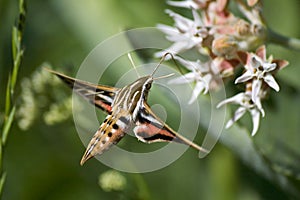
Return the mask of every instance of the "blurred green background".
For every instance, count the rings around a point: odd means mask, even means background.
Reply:
[[[194,150],[190,149],[179,159],[164,169],[143,174],[117,173],[113,172],[105,179],[114,179],[123,184],[118,191],[108,191],[99,181],[112,170],[94,159],[81,168],[79,161],[84,151],[84,147],[77,134],[68,106],[59,104],[71,94],[61,83],[42,87],[43,91],[31,91],[31,96],[36,98],[34,109],[29,106],[27,114],[38,116],[26,130],[21,130],[18,125],[20,119],[16,119],[10,134],[4,156],[4,167],[7,172],[7,180],[4,187],[3,199],[65,199],[220,199],[224,200],[241,199],[297,199],[300,191],[300,83],[299,79],[300,69],[300,53],[270,44],[267,49],[276,57],[290,61],[290,65],[280,73],[277,78],[281,86],[280,93],[271,92],[270,97],[265,103],[266,113],[257,136],[249,139],[245,126],[252,130],[247,120],[224,132],[221,139],[209,156],[199,160]],[[60,0],[49,0],[45,1],[29,0],[27,4],[27,13],[24,39],[25,55],[21,66],[16,93],[24,96],[24,90],[34,90],[32,84],[39,83],[31,80],[35,77],[41,77],[40,66],[45,62],[50,62],[54,69],[64,71],[73,76],[87,54],[101,41],[127,28],[146,27],[153,27],[158,23],[172,24],[171,20],[163,11],[170,7],[162,0],[143,1],[137,0],[124,1],[120,0],[90,0],[82,1]],[[17,18],[19,3],[15,0],[0,0],[0,111],[4,110],[5,88],[12,64],[11,47],[11,30]],[[299,13],[300,0],[264,0],[264,13],[267,23],[276,31],[287,36],[300,38]],[[51,125],[45,123],[43,113],[48,112],[52,100],[59,105],[57,110],[68,116],[62,122]],[[136,145],[137,141],[129,138],[128,146]],[[19,108],[25,105],[24,99],[18,101]],[[114,79],[114,72],[110,70],[108,77]],[[175,126],[172,121],[168,119],[170,126]],[[99,116],[103,118],[104,114],[100,112]]]

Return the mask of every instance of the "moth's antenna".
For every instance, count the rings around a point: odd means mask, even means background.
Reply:
[[[182,75],[184,75],[181,69],[176,61],[176,60],[172,54],[172,59],[175,65],[181,74]]]
[[[158,68],[165,59],[167,55],[171,55],[172,57],[174,56],[170,53],[168,52],[166,53],[162,56],[162,57],[160,61],[155,68],[152,73],[151,76],[153,76],[155,72],[156,72]]]
[[[175,73],[171,73],[171,74],[164,75],[159,77],[153,78],[153,80],[156,80],[165,78],[170,77],[175,75]]]
[[[141,74],[139,74],[135,65],[132,58],[130,53],[127,54],[129,61],[130,59],[130,61],[132,65],[135,70],[138,77],[139,79],[140,75]]]
[[[164,54],[161,59],[157,66],[155,68],[151,75],[152,76],[153,76],[155,72],[156,72],[158,68],[161,64],[166,58],[169,54],[170,55],[174,63],[178,69],[181,74],[183,75],[183,73],[180,68],[175,59],[172,53],[168,52]]]

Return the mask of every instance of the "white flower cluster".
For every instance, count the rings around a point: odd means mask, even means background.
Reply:
[[[164,50],[160,51],[155,54],[156,57],[161,57],[167,52],[178,54],[189,50],[193,50],[199,54],[199,58],[207,57],[205,63],[199,59],[195,61],[187,60],[178,55],[174,57],[182,66],[186,68],[189,72],[178,78],[172,80],[169,82],[175,84],[196,83],[189,103],[196,101],[199,94],[206,94],[209,90],[218,88],[220,80],[230,77],[235,80],[235,84],[245,84],[245,91],[238,94],[219,103],[217,107],[220,107],[226,104],[237,104],[240,106],[236,111],[232,119],[228,121],[226,128],[230,127],[248,111],[252,115],[253,129],[251,135],[255,135],[258,129],[260,121],[260,116],[264,116],[265,112],[260,101],[265,98],[269,87],[279,92],[279,86],[274,77],[276,72],[286,66],[289,62],[282,60],[275,60],[270,56],[267,60],[265,46],[263,45],[266,41],[266,30],[263,19],[261,15],[261,6],[259,0],[248,0],[247,4],[242,1],[237,1],[238,7],[244,15],[247,20],[235,15],[227,8],[230,0],[187,0],[183,1],[168,1],[168,5],[190,9],[194,19],[187,18],[170,10],[165,11],[174,21],[174,26],[163,25],[159,24],[157,27],[166,35],[166,39],[172,42],[171,46]],[[244,72],[239,78],[234,78],[236,68],[244,68]],[[257,47],[255,54],[251,51]]]
[[[49,68],[50,64],[43,64],[42,67],[35,71],[31,77],[25,78],[22,81],[22,86],[21,99],[19,107],[17,111],[18,125],[22,130],[28,130],[32,126],[36,119],[43,119],[46,124],[51,125],[59,123],[68,119],[72,116],[72,97],[68,97],[57,86],[62,83],[57,77],[53,76],[47,71],[42,68],[45,67]],[[82,109],[79,105],[75,109]]]
[[[100,175],[99,178],[98,183],[99,181],[99,185],[104,191],[108,192],[115,191],[120,191],[124,190],[127,184],[127,180],[126,179],[120,172],[113,170],[108,170]]]

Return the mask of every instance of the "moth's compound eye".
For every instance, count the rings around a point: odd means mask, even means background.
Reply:
[[[145,87],[148,91],[151,87],[151,83],[147,83],[145,86]]]

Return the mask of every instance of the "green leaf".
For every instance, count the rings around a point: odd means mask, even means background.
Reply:
[[[11,79],[11,93],[13,96],[15,86],[17,79],[19,68],[23,54],[23,50],[20,50],[17,54],[16,60],[14,60],[14,65],[12,74]]]
[[[24,0],[20,0],[19,3],[19,12],[21,13],[25,13],[26,11],[25,5],[25,1]]]
[[[18,31],[16,27],[14,26],[12,30],[12,50],[13,60],[15,61],[17,56],[18,48]]]
[[[19,0],[19,11],[20,15],[19,13],[18,29],[20,32],[20,34],[22,34],[24,27],[25,23],[26,9],[26,2],[23,0]]]
[[[292,181],[290,181],[288,177],[282,174],[276,172],[272,166],[269,159],[263,155],[257,147],[253,140],[253,137],[250,136],[250,132],[244,128],[235,125],[227,130],[223,132],[221,138],[221,142],[232,150],[235,154],[239,156],[247,166],[253,169],[262,176],[267,179],[271,182],[280,186],[283,190],[292,195],[299,198],[299,192],[297,188]]]
[[[299,105],[300,97],[300,92],[296,90],[290,90],[284,85],[281,87],[284,88],[279,94],[274,94],[274,104],[271,108],[267,110],[265,118],[262,119],[260,130],[260,134],[255,137],[255,142],[259,148],[268,159],[272,165],[273,168],[280,173],[290,177],[292,179],[299,182],[300,178],[300,148],[299,150],[300,142],[300,138],[299,131],[300,133],[299,119],[300,109]],[[270,106],[270,102],[266,102],[266,106],[267,104]]]
[[[135,52],[142,61],[146,63],[146,62],[150,62],[151,59],[152,61],[153,56],[153,52],[146,49],[141,48],[142,44],[140,41],[144,41],[146,39],[143,40],[137,37],[137,33],[136,35],[135,32],[131,31],[127,31],[126,33],[125,31],[126,36],[132,47],[132,48],[136,50]]]
[[[3,154],[3,150],[2,141],[2,137],[0,137],[0,165],[2,168],[3,157],[2,159]],[[1,195],[1,191],[0,193]]]
[[[13,65],[13,70],[11,78],[11,95],[13,95],[19,69],[19,68],[22,58],[24,52],[21,47],[21,44],[24,26],[25,24],[25,17],[26,11],[25,4],[24,0],[20,0],[19,3],[19,17],[17,27],[14,26],[12,30],[12,45]]]
[[[3,129],[2,140],[2,144],[4,145],[6,143],[7,137],[13,121],[15,115],[16,107],[17,106],[14,106],[11,111],[7,120],[8,121],[5,121]]]
[[[6,178],[6,172],[2,173],[2,175],[0,181],[0,194],[4,193],[3,192],[3,188]]]
[[[6,119],[9,114],[9,112],[11,104],[11,98],[10,91],[11,81],[11,77],[9,76],[7,84],[6,93],[6,97],[5,102],[6,100],[5,105],[5,117]]]
[[[228,129],[223,130],[220,138],[218,138],[220,142],[231,150],[235,154],[250,168],[254,170],[263,177],[273,183],[277,185],[284,191],[295,197],[300,197],[299,187],[297,184],[297,177],[292,177],[280,172],[274,168],[275,163],[271,159],[270,155],[277,156],[270,152],[267,155],[262,151],[266,145],[267,150],[273,145],[273,148],[278,150],[278,143],[274,141],[274,137],[273,135],[273,139],[270,139],[270,134],[275,135],[276,129],[280,130],[285,128],[285,135],[287,132],[287,127],[282,125],[285,123],[280,123],[276,122],[273,124],[265,124],[264,117],[261,121],[261,125],[263,125],[267,128],[262,131],[262,126],[259,131],[255,137],[251,137],[249,128],[243,127],[237,123]],[[209,113],[210,109],[209,102],[204,98],[200,96],[201,109],[201,113]],[[278,113],[275,115],[266,109],[266,116],[272,115],[274,117],[278,117],[278,120],[282,119],[282,116],[287,116],[282,113]],[[290,104],[282,100],[280,103],[282,107],[282,111],[287,110],[286,104]],[[203,127],[207,127],[209,124],[209,122],[202,119],[201,123]],[[210,133],[212,137],[218,135],[218,132],[214,132],[213,128]],[[282,159],[290,156],[286,151],[286,155],[282,155]],[[258,142],[259,137],[264,137],[263,141]],[[286,120],[291,122],[290,118],[286,117]],[[293,123],[300,123],[296,120],[293,120]],[[229,119],[233,116],[227,116],[226,119]],[[294,100],[295,104],[300,100]],[[294,141],[295,145],[300,142]],[[294,109],[291,107],[289,112]],[[295,134],[294,131],[289,134]],[[276,155],[279,152],[274,151]],[[233,113],[228,111],[225,113]],[[216,122],[221,124],[221,121]],[[216,126],[220,126],[217,123]],[[285,139],[288,136],[284,136]],[[277,140],[282,138],[277,138]],[[272,129],[270,132],[270,128]],[[292,141],[286,140],[290,142]],[[298,169],[299,171],[299,164]]]

